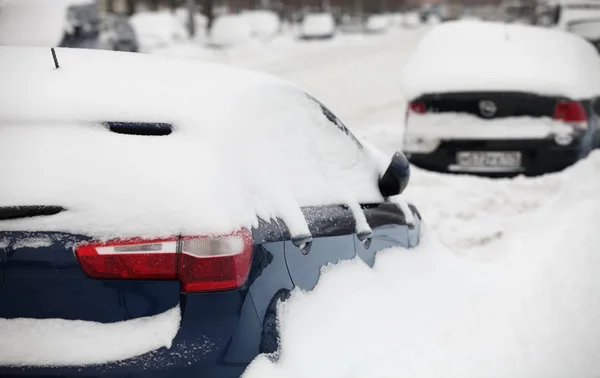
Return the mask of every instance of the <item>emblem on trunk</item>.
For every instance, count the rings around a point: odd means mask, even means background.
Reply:
[[[496,104],[492,101],[487,100],[483,100],[479,102],[479,109],[482,116],[489,118],[493,117],[496,113],[498,109],[497,108]]]

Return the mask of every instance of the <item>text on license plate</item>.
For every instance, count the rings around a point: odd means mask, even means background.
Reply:
[[[463,151],[456,154],[457,162],[460,166],[473,167],[521,167],[521,152],[469,152]]]

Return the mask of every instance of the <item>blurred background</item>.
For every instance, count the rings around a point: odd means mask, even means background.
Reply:
[[[265,43],[283,35],[290,35],[302,39],[328,39],[340,34],[364,34],[385,33],[392,29],[412,29],[447,21],[467,18],[533,24],[549,27],[569,28],[569,23],[582,19],[600,17],[600,2],[592,0],[347,0],[0,0],[0,45],[52,45],[148,52],[182,41],[191,40],[205,47],[218,48],[233,47],[256,40]]]

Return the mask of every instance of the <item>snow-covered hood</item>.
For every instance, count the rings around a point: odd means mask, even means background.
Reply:
[[[429,93],[480,91],[516,91],[568,97],[574,99],[588,98],[600,94],[600,58],[596,50],[582,38],[561,31],[545,29],[522,25],[512,25],[474,21],[448,22],[437,27],[424,37],[402,72],[403,93],[410,99]]]

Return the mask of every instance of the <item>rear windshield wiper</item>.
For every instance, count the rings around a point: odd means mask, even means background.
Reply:
[[[58,206],[52,206],[34,205],[32,206],[16,206],[0,207],[0,220],[7,220],[39,216],[43,216],[54,215],[66,210],[62,207]]]

